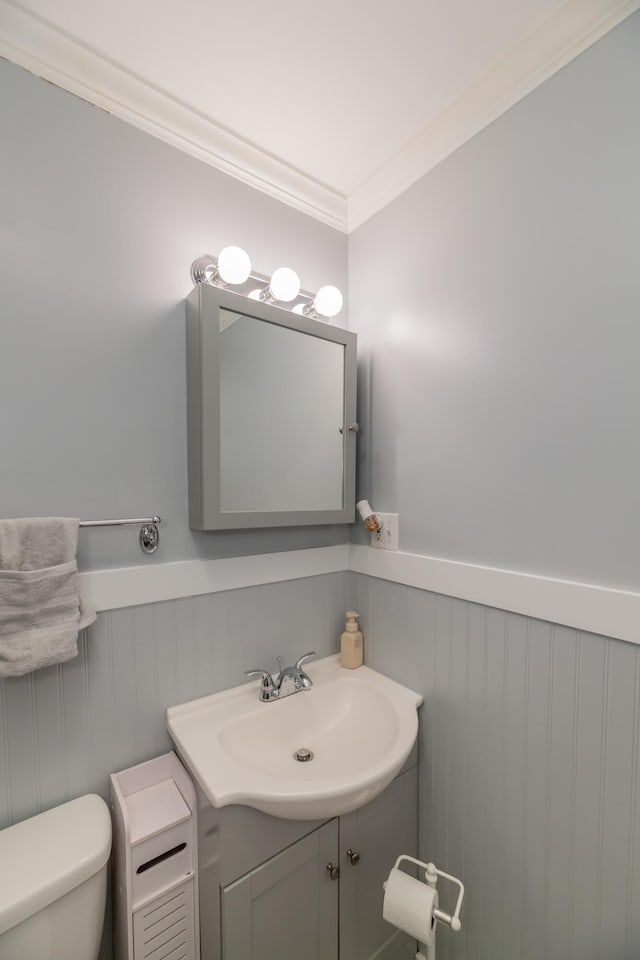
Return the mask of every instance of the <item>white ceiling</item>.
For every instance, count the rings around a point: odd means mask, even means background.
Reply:
[[[343,230],[357,226],[436,163],[637,8],[639,0],[398,0],[394,4],[373,0],[273,0],[270,4],[249,0],[222,3],[217,0],[23,0],[0,0],[0,54],[254,185]]]

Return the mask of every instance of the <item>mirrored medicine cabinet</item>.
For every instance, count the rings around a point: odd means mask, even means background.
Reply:
[[[212,530],[352,522],[354,518],[356,423],[356,334],[207,283],[197,285],[187,299],[187,360],[189,519],[191,529]]]

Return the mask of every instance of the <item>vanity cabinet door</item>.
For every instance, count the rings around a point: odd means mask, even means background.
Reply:
[[[326,865],[338,863],[338,821],[334,819],[286,849],[234,883],[224,888],[221,893],[222,953],[223,960],[299,960],[338,960],[338,879],[332,879]]]
[[[340,958],[346,960],[398,960],[415,956],[416,942],[382,919],[383,885],[398,856],[403,853],[417,857],[417,768],[414,767],[396,778],[380,796],[359,810],[340,818]]]

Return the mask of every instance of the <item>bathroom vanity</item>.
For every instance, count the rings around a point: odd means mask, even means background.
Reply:
[[[339,656],[330,656],[306,666],[308,685],[291,695],[291,685],[280,702],[265,702],[264,679],[169,708],[166,723],[181,759],[193,777],[197,795],[199,892],[202,960],[393,960],[413,957],[416,942],[382,920],[383,883],[399,854],[417,854],[417,742],[420,695],[365,666],[350,671],[341,667]],[[281,677],[289,677],[292,668],[284,668],[268,691],[281,690]]]
[[[356,811],[324,821],[283,820],[243,806],[213,807],[197,783],[198,811],[201,952],[202,960],[365,960],[413,960],[416,942],[382,920],[383,883],[400,851],[417,855],[417,751],[415,747],[401,772],[377,798]]]

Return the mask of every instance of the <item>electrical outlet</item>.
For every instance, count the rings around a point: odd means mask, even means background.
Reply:
[[[399,547],[399,514],[381,513],[376,511],[376,515],[382,523],[382,530],[371,533],[371,546],[378,549],[392,550],[397,551]]]

